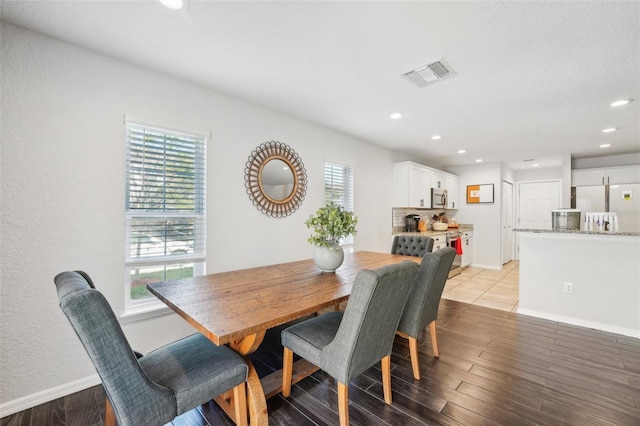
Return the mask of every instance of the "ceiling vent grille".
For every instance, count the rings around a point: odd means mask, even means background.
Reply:
[[[456,74],[441,58],[433,62],[406,73],[402,74],[403,78],[418,87],[424,87],[435,82],[447,79],[456,75]]]

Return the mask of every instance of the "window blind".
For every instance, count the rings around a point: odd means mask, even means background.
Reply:
[[[206,226],[205,218],[206,138],[126,121],[127,153],[126,174],[126,239],[127,243],[125,261],[128,272],[131,300],[150,296],[143,288],[146,283],[191,276],[204,270]]]
[[[354,212],[354,179],[355,167],[338,163],[326,162],[324,178],[325,184],[325,203],[332,202],[345,208],[345,210]],[[348,249],[352,249],[353,241],[353,234],[340,240],[340,244]]]
[[[336,163],[327,162],[325,165],[325,202],[333,202],[342,206],[347,210],[354,211],[354,167]]]

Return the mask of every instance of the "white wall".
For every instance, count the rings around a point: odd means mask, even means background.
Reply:
[[[501,256],[501,195],[502,167],[500,163],[487,163],[469,166],[451,167],[446,170],[459,176],[460,206],[456,214],[456,218],[459,223],[474,224],[474,251],[473,266],[494,269],[501,269],[502,265]],[[494,203],[466,204],[466,186],[478,184],[494,184]]]
[[[561,166],[556,168],[528,169],[522,170],[518,170],[514,171],[514,176],[516,181],[533,181],[555,179],[563,179],[563,170]]]
[[[208,152],[208,270],[212,272],[312,257],[312,247],[305,241],[309,234],[303,221],[323,203],[323,170],[325,159],[356,165],[355,211],[359,218],[356,250],[388,251],[391,232],[391,166],[392,152],[339,133],[148,70],[2,23],[1,242],[0,408],[3,416],[11,409],[57,395],[93,380],[95,372],[76,336],[58,306],[53,279],[58,272],[71,269],[86,270],[119,314],[123,311],[125,146],[124,114],[133,114],[208,129],[213,133]],[[244,166],[250,153],[259,143],[275,139],[290,145],[301,156],[308,174],[307,195],[300,210],[286,219],[266,218],[251,203],[244,189]],[[123,325],[133,346],[145,352],[193,330],[175,314]]]

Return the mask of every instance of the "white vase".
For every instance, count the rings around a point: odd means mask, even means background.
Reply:
[[[344,257],[344,252],[342,247],[337,243],[333,242],[329,242],[331,247],[319,246],[315,246],[314,251],[314,263],[324,272],[334,272],[343,263]]]

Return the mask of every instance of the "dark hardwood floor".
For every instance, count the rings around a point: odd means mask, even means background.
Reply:
[[[351,382],[349,387],[350,417],[352,425],[536,425],[640,425],[640,340],[443,299],[439,311],[438,331],[441,359],[433,360],[428,336],[422,340],[421,357],[422,381],[414,381],[404,339],[396,339],[392,361],[393,405],[384,404],[379,367],[372,368]],[[268,400],[270,425],[333,425],[338,424],[336,383],[320,371],[294,386],[291,397],[286,399],[278,395]],[[104,414],[104,393],[98,386],[1,419],[0,426],[31,425],[100,425]],[[252,358],[260,374],[281,367],[281,351],[278,328],[270,331],[259,351]],[[177,426],[220,425],[234,424],[211,402],[180,417],[172,423]]]

